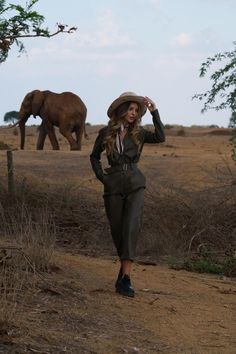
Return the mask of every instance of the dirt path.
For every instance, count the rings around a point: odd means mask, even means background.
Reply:
[[[10,341],[0,337],[0,353],[39,353],[43,354],[52,353],[94,354],[145,353],[186,353],[202,354],[206,353],[229,354],[236,352],[236,285],[235,281],[217,276],[204,275],[172,270],[165,266],[147,266],[135,263],[132,280],[136,291],[135,299],[128,299],[114,293],[114,282],[119,265],[114,259],[107,259],[93,258],[76,254],[57,252],[55,258],[55,263],[61,270],[47,275],[48,284],[36,291],[33,297],[28,300],[21,312],[15,319],[17,326],[12,332]]]

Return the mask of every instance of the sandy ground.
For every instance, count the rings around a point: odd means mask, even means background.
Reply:
[[[229,140],[230,135],[215,135],[213,129],[204,129],[185,128],[185,137],[177,136],[178,130],[166,130],[167,136],[165,144],[151,145],[145,145],[139,165],[144,172],[147,178],[147,183],[152,180],[153,174],[158,177],[159,181],[164,185],[168,183],[173,185],[184,186],[190,189],[195,188],[202,188],[215,183],[220,169],[227,170],[236,168],[231,158],[231,146]],[[69,147],[65,138],[58,134],[61,151],[52,151],[50,143],[46,139],[44,151],[35,151],[36,137],[36,127],[28,127],[27,132],[25,150],[19,150],[19,145],[20,137],[14,135],[11,129],[0,129],[0,141],[11,145],[14,150],[14,173],[22,177],[35,178],[39,178],[41,182],[49,183],[55,177],[61,177],[56,180],[59,183],[72,182],[80,185],[84,183],[88,186],[89,182],[92,188],[102,190],[101,186],[96,180],[90,166],[89,158],[96,135],[101,126],[92,126],[87,128],[89,140],[83,140],[82,151],[69,151]],[[2,167],[0,171],[0,175],[7,175],[7,169],[6,152],[0,150],[0,156]],[[107,163],[104,155],[102,159],[105,168]]]
[[[70,353],[81,354],[94,353],[98,354],[141,353],[153,354],[160,353],[188,353],[195,354],[221,353],[234,354],[236,346],[236,319],[235,315],[236,305],[236,283],[232,280],[218,276],[202,275],[168,269],[165,265],[150,266],[139,264],[134,264],[133,282],[136,292],[135,299],[127,299],[115,293],[114,288],[114,282],[119,265],[115,260],[95,258],[58,251],[55,255],[55,263],[57,267],[57,272],[44,276],[44,286],[40,287],[24,306],[21,313],[15,318],[16,327],[12,331],[10,336],[0,337],[0,353]]]
[[[57,354],[61,353],[86,354],[152,353],[219,354],[236,354],[236,284],[234,279],[204,274],[198,274],[172,270],[165,264],[149,265],[135,263],[132,279],[136,294],[135,299],[127,299],[115,293],[114,284],[119,265],[114,257],[97,258],[81,254],[77,248],[72,252],[59,247],[55,252],[53,263],[56,265],[55,271],[38,278],[38,285],[32,295],[26,299],[22,308],[17,312],[14,320],[15,325],[8,334],[0,333],[0,353],[20,354],[25,353]],[[219,169],[229,170],[235,168],[230,158],[229,135],[209,135],[209,130],[193,131],[186,130],[186,137],[180,137],[173,134],[168,134],[166,143],[158,146],[145,146],[140,165],[147,177],[147,184],[151,184],[152,176],[158,176],[160,183],[176,184],[192,188],[200,188],[215,183]],[[102,194],[102,186],[95,178],[90,167],[89,156],[98,127],[91,127],[88,131],[91,140],[85,141],[81,152],[70,152],[67,143],[61,138],[61,151],[52,151],[48,142],[44,151],[35,151],[35,129],[30,128],[25,151],[17,150],[13,152],[14,168],[15,175],[22,179],[37,180],[41,183],[72,183],[78,187],[84,185]],[[0,140],[10,144],[16,149],[19,145],[19,138],[8,131],[0,132]],[[0,173],[2,182],[7,182],[7,172],[6,151],[0,151],[1,168]]]

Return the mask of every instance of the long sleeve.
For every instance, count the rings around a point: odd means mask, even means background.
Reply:
[[[93,170],[97,178],[103,183],[104,176],[101,161],[101,154],[104,150],[103,142],[105,134],[106,128],[104,128],[100,130],[95,142],[94,145],[92,152],[90,156],[90,160],[92,167]]]
[[[165,141],[165,136],[164,127],[161,121],[159,113],[157,109],[155,111],[151,112],[153,118],[153,122],[155,130],[154,132],[149,131],[145,129],[143,131],[143,142],[146,143],[161,143]]]

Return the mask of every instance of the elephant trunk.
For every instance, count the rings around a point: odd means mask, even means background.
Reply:
[[[21,111],[19,114],[18,126],[19,124],[21,139],[20,147],[23,151],[24,148],[25,140],[25,125],[30,115],[21,114]]]
[[[20,148],[23,150],[24,149],[25,139],[25,122],[20,122],[19,125],[20,130],[21,138]]]

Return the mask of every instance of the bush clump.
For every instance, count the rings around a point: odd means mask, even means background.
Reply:
[[[0,142],[0,150],[10,150],[11,148],[9,145],[1,141]]]
[[[221,261],[216,259],[212,259],[212,257],[205,256],[201,256],[198,258],[194,259],[186,260],[183,265],[183,269],[194,272],[205,273],[210,273],[223,275],[231,277],[236,276],[236,258],[227,256],[224,260]]]
[[[186,136],[186,131],[183,129],[179,129],[177,132],[177,136],[182,136],[182,137]]]
[[[165,124],[164,127],[166,129],[170,129],[174,128],[174,125],[169,124]]]

